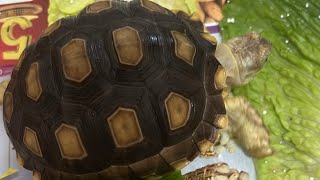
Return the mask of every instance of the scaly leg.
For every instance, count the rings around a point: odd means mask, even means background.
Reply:
[[[263,122],[263,120],[256,110],[252,107],[250,103],[245,97],[237,96],[235,97],[229,96],[225,98],[225,103],[227,114],[229,117],[229,127],[232,134],[243,148],[247,151],[248,154],[254,157],[263,157],[272,154],[272,150],[269,141],[269,134]]]

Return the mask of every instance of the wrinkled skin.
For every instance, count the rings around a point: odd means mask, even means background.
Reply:
[[[230,133],[248,154],[254,157],[264,157],[272,154],[269,137],[269,132],[264,124],[263,120],[259,114],[245,97],[233,97],[230,91],[232,87],[245,85],[256,76],[263,67],[271,51],[271,43],[264,39],[256,32],[250,32],[243,36],[237,37],[230,40],[225,43],[218,45],[215,55],[226,71],[227,81],[227,85],[226,92],[224,97],[226,110],[230,124],[226,130]]]

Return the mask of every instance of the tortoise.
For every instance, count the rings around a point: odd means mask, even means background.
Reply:
[[[179,16],[156,4],[146,0],[135,0],[130,2],[118,1],[99,1],[88,6],[76,16],[60,20],[48,27],[37,42],[26,48],[14,70],[4,96],[4,121],[7,133],[16,150],[18,163],[27,169],[32,170],[34,179],[128,179],[132,177],[151,178],[158,177],[177,169],[181,169],[201,153],[205,153],[214,143],[218,136],[217,130],[226,127],[228,123],[222,92],[226,85],[241,84],[252,78],[262,67],[270,50],[270,44],[256,33],[251,33],[235,39],[219,49],[225,50],[219,62],[215,56],[216,42],[214,38],[203,31],[203,26],[198,22]],[[248,55],[255,58],[247,59]],[[234,51],[234,46],[240,51]]]

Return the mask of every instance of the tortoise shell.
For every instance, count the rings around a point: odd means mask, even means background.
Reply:
[[[14,71],[4,97],[4,115],[6,130],[17,152],[17,158],[21,165],[34,172],[34,177],[40,179],[104,179],[125,178],[135,176],[144,178],[158,176],[183,167],[200,153],[208,150],[217,138],[217,129],[226,126],[225,106],[221,94],[225,79],[225,71],[214,56],[216,41],[209,35],[194,27],[190,20],[180,18],[168,10],[146,0],[136,0],[131,2],[115,1],[99,1],[85,8],[79,15],[61,20],[48,27],[37,42],[26,49]]]

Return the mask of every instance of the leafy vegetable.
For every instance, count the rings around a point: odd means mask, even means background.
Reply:
[[[48,21],[49,25],[62,18],[68,16],[76,15],[78,13],[84,8],[88,5],[96,1],[94,0],[50,0],[50,5],[48,11]]]
[[[184,177],[182,176],[180,171],[176,171],[172,173],[170,173],[166,176],[162,177],[161,180],[184,180]]]
[[[179,11],[177,10],[183,11],[187,13],[190,13],[191,15],[191,11],[188,6],[188,5],[185,0],[150,0],[168,9],[172,10],[176,10]],[[195,4],[195,0],[191,0],[193,1],[193,4]]]
[[[266,179],[315,179],[320,178],[320,82],[320,41],[319,37],[320,31],[320,4],[318,0],[287,0],[275,1],[265,0],[247,1],[233,0],[224,8],[225,19],[222,23],[224,40],[251,31],[257,31],[273,43],[273,51],[266,65],[258,76],[250,83],[247,86],[239,88],[234,91],[236,95],[244,95],[248,97],[256,108],[260,111],[270,131],[272,147],[275,151],[274,155],[263,159],[256,159],[255,162],[259,179],[263,180]],[[230,23],[230,18],[234,18],[235,23]]]
[[[64,17],[69,16],[75,15],[80,12],[83,8],[92,3],[96,1],[97,0],[50,0],[49,14],[48,19],[49,24],[51,24],[60,19]],[[161,5],[171,10],[177,10],[183,11],[190,14],[197,12],[196,0],[150,0]]]

